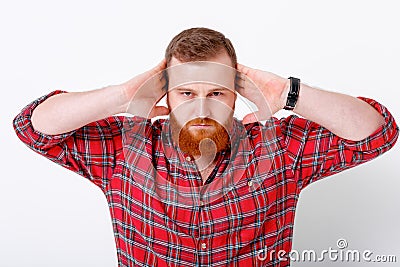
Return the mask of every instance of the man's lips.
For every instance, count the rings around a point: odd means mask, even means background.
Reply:
[[[217,127],[215,122],[208,119],[197,119],[199,120],[194,120],[188,123],[187,127],[189,128],[200,129],[208,129]]]
[[[208,124],[194,124],[190,126],[197,127],[210,127],[214,125]]]
[[[193,123],[195,124],[191,124],[189,127],[189,128],[196,129],[210,129],[216,127],[212,124],[204,123]]]

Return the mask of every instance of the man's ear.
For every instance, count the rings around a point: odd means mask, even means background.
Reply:
[[[164,80],[164,84],[162,89],[166,91],[167,92],[168,92],[169,84],[169,79],[167,69],[164,69],[162,72],[162,79]]]
[[[243,88],[243,80],[242,75],[237,69],[236,71],[234,80],[234,89],[237,93],[237,90]]]
[[[166,101],[167,107],[169,111],[170,113],[171,111],[171,110],[169,102],[169,94],[167,91],[166,96]]]

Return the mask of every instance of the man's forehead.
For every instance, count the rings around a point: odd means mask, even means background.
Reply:
[[[196,61],[174,65],[167,68],[169,87],[169,89],[181,88],[191,84],[205,84],[214,85],[215,88],[225,88],[229,89],[234,90],[235,86],[235,78],[237,70],[227,65],[215,62],[209,61]]]
[[[230,67],[234,67],[235,68],[237,66],[233,66],[231,57],[230,57],[226,51],[222,51],[216,55],[203,60],[194,60],[191,62],[200,61],[205,61],[218,63],[226,65]],[[189,61],[181,61],[174,56],[172,56],[171,59],[168,64],[170,66],[181,64]]]

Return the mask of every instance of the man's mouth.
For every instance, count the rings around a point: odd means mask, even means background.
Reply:
[[[200,123],[202,124],[194,124],[189,127],[202,128],[208,128],[214,126],[210,124]]]
[[[206,130],[208,131],[215,130],[217,126],[215,121],[210,119],[193,119],[187,126],[187,128],[193,130]]]

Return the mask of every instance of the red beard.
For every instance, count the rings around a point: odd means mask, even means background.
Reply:
[[[180,149],[184,152],[192,156],[209,155],[219,152],[228,148],[230,142],[230,138],[226,128],[216,121],[207,117],[203,119],[199,118],[194,119],[188,122],[181,128],[176,119],[171,113],[170,115],[170,124],[173,141],[178,144]],[[197,127],[192,125],[200,125],[202,124],[210,125],[207,127]]]

